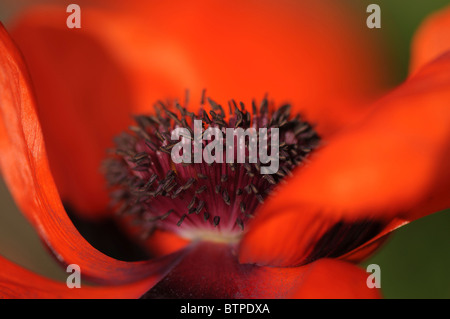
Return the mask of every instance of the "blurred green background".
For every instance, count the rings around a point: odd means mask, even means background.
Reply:
[[[383,295],[387,298],[450,298],[450,210],[432,215],[412,223],[398,230],[377,254],[364,263],[362,268],[372,263],[380,265],[381,269],[381,284]],[[369,1],[351,0],[350,2],[361,15],[361,21],[365,24],[367,4],[378,3],[381,8],[382,28],[372,32],[380,32],[386,44],[390,58],[391,80],[393,84],[397,84],[404,80],[407,74],[411,40],[416,29],[427,15],[450,4],[450,0],[434,0],[430,1],[418,0],[387,0]],[[21,215],[10,196],[4,183],[0,180],[0,254],[29,269],[55,279],[65,280],[67,275],[64,271],[47,253],[34,230]],[[4,24],[28,1],[15,1],[1,0],[0,5],[0,19]]]

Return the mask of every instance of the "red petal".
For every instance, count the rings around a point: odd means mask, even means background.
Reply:
[[[377,104],[377,110],[361,124],[336,137],[313,157],[309,165],[298,169],[293,178],[262,206],[241,243],[240,258],[241,262],[253,262],[265,265],[295,265],[315,256],[314,250],[332,237],[328,236],[334,224],[342,222],[356,224],[366,221],[385,226],[384,234],[373,238],[372,227],[358,229],[358,232],[369,231],[358,238],[364,245],[364,239],[372,241],[355,259],[360,259],[381,242],[383,236],[398,226],[387,225],[392,218],[400,218],[402,224],[430,213],[450,207],[448,192],[450,185],[450,166],[446,160],[450,154],[450,109],[447,104],[450,99],[450,53],[442,58],[428,65],[398,89]],[[336,240],[346,240],[346,236],[354,234],[352,230]],[[340,253],[349,254],[351,252],[339,249]],[[328,249],[335,249],[333,240]]]
[[[66,21],[68,15],[64,7],[42,7],[24,14],[12,30],[12,35],[23,53],[31,74],[36,91],[39,117],[41,121],[52,171],[62,198],[76,208],[77,213],[87,217],[98,217],[109,212],[105,208],[108,201],[105,182],[100,170],[102,160],[106,157],[107,149],[112,146],[113,137],[127,128],[131,121],[131,114],[139,108],[144,108],[143,112],[149,112],[155,100],[177,97],[196,80],[195,74],[188,64],[185,57],[174,43],[169,43],[162,37],[155,37],[132,21],[121,12],[103,12],[91,9],[87,3],[83,8],[81,29],[76,30],[67,28]]]
[[[82,284],[80,288],[70,288],[64,283],[51,280],[33,273],[15,264],[0,256],[0,266],[2,270],[0,273],[0,298],[12,298],[43,299],[50,298],[54,299],[67,298],[74,298],[78,299],[91,298],[99,298],[103,299],[108,298],[138,298],[143,295],[146,291],[156,283],[159,278],[156,276],[131,284],[116,286],[92,287]],[[83,278],[83,270],[81,267],[81,278]]]
[[[262,207],[262,215],[287,209],[294,210],[301,205],[308,204],[333,218],[345,218],[351,220],[362,218],[388,219],[396,216],[409,220],[422,216],[418,214],[411,215],[412,210],[423,203],[433,200],[433,209],[441,210],[450,206],[448,191],[450,176],[450,166],[447,159],[450,151],[450,109],[448,105],[450,98],[450,53],[423,68],[423,69],[395,91],[377,103],[377,109],[365,121],[334,138],[311,158],[311,164],[298,169],[291,180],[270,200]],[[434,212],[429,210],[421,214]]]
[[[379,289],[373,288],[368,288],[367,281],[369,274],[360,269],[352,264],[341,261],[330,259],[321,259],[306,266],[304,279],[295,294],[294,298],[307,298],[311,299],[315,298],[330,299],[346,298],[347,299],[360,299],[381,298]]]
[[[307,208],[297,207],[291,210],[284,209],[274,214],[268,214],[264,216],[258,215],[249,225],[249,230],[241,241],[239,249],[239,261],[242,263],[255,263],[259,265],[284,266],[297,266],[304,262],[307,257],[313,250],[315,245],[319,240],[338,220],[326,219],[315,211]]]
[[[428,17],[424,23],[420,27],[415,35],[412,47],[410,68],[410,72],[413,73],[417,71],[427,63],[433,60],[450,49],[450,7],[446,8]]]
[[[129,86],[121,70],[104,46],[92,35],[68,29],[65,24],[66,11],[61,7],[58,15],[48,14],[49,21],[55,21],[60,27],[49,26],[42,22],[39,15],[27,18],[12,31],[12,35],[24,54],[33,82],[39,107],[38,112],[46,142],[47,151],[53,174],[62,198],[76,208],[77,212],[87,217],[107,213],[106,207],[108,199],[105,189],[106,183],[100,171],[101,162],[105,157],[107,148],[112,145],[112,137],[131,124],[130,107],[133,103]]]
[[[84,275],[103,282],[124,283],[143,278],[152,275],[161,277],[170,265],[177,260],[177,255],[170,256],[164,259],[144,262],[129,263],[116,260],[105,255],[95,249],[86,241],[80,235],[68,217],[63,207],[49,168],[43,138],[35,108],[35,100],[30,88],[30,81],[20,55],[1,25],[0,32],[0,119],[0,167],[6,182],[19,207],[37,230],[45,243],[52,251],[59,261],[67,264],[76,263],[83,269]]]
[[[198,0],[189,2],[179,1],[168,3],[118,1],[119,9],[98,12],[83,5],[83,27],[76,34],[88,34],[106,48],[126,73],[136,98],[137,107],[146,109],[158,98],[174,97],[189,88],[197,102],[202,88],[207,88],[210,95],[224,104],[231,98],[248,102],[253,98],[262,98],[266,92],[278,100],[289,100],[313,121],[320,120],[320,132],[333,131],[337,126],[352,122],[360,110],[349,101],[358,102],[358,107],[371,96],[380,92],[380,85],[384,83],[381,53],[379,39],[360,26],[361,22],[348,7],[329,1],[319,3],[283,1],[273,2],[249,2],[233,1],[225,3]],[[40,29],[41,25],[58,29],[68,35],[56,43],[65,43],[71,41],[74,32],[65,28],[64,22],[67,14],[59,8],[55,11],[45,7],[42,12],[34,11],[21,22],[25,27]],[[30,44],[26,54],[36,56],[35,44],[41,47],[40,43]],[[28,34],[20,37],[22,41],[33,41]],[[42,42],[42,37],[37,34],[37,41]]]
[[[328,134],[338,127],[350,123],[367,110],[361,105],[380,91],[380,87],[383,82],[382,49],[378,39],[361,27],[361,22],[352,11],[341,3],[337,4],[333,1],[318,2],[306,1],[246,2],[240,1],[214,2],[202,0],[153,4],[140,3],[128,9],[135,16],[144,20],[142,28],[157,39],[161,38],[177,47],[189,61],[198,81],[184,84],[198,97],[204,87],[215,100],[225,105],[231,97],[248,103],[254,98],[261,99],[266,92],[280,102],[287,100],[293,103],[295,110],[303,112],[312,121],[317,122],[319,133]]]
[[[365,220],[348,222],[322,214],[318,211],[309,207],[298,206],[294,209],[284,209],[271,214],[259,215],[248,226],[249,230],[241,241],[239,249],[239,262],[244,263],[255,263],[259,265],[280,266],[296,266],[305,264],[324,257],[336,258],[349,253],[376,236],[383,228],[383,224],[376,221]]]
[[[283,268],[261,267],[247,264],[245,265],[239,264],[230,246],[210,243],[199,243],[196,248],[159,283],[145,296],[149,298],[263,298],[378,298],[380,292],[368,288],[366,284],[367,274],[355,266],[341,261],[329,259],[322,259],[306,266],[294,268]]]

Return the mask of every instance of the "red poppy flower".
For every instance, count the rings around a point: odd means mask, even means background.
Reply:
[[[380,292],[366,287],[367,274],[353,264],[371,254],[392,230],[429,213],[449,207],[448,189],[450,168],[446,160],[450,150],[450,52],[446,54],[450,13],[445,11],[425,24],[416,39],[411,74],[405,83],[374,103],[382,90],[381,61],[359,31],[362,27],[333,3],[311,4],[288,2],[182,2],[160,3],[142,8],[130,4],[104,9],[82,6],[82,29],[67,29],[65,8],[41,7],[24,14],[8,32],[0,30],[0,60],[1,82],[0,103],[0,168],[14,198],[45,243],[62,264],[79,264],[83,275],[105,286],[68,289],[65,284],[45,279],[1,258],[0,295],[4,297],[158,297],[303,298],[377,298]],[[137,233],[125,218],[112,215],[100,166],[114,138],[132,123],[131,114],[148,114],[154,101],[179,98],[186,87],[192,91],[188,110],[180,107],[180,113],[199,110],[200,93],[204,87],[216,102],[224,105],[232,98],[251,106],[251,99],[269,93],[274,102],[290,101],[292,113],[302,112],[302,117],[287,117],[286,109],[263,104],[258,119],[292,123],[284,138],[286,145],[307,143],[316,132],[324,143],[308,157],[308,163],[282,159],[283,171],[274,181],[248,175],[244,165],[239,167],[241,174],[228,173],[225,166],[182,171],[178,166],[176,186],[170,172],[174,168],[159,149],[144,146],[142,133],[158,137],[158,129],[132,135],[134,152],[119,156],[116,162],[131,165],[125,170],[120,165],[121,183],[111,179],[112,166],[107,167],[110,182],[129,197],[134,193],[127,186],[145,187],[156,174],[151,205],[144,205],[133,197],[141,220],[158,222],[138,224],[158,226],[145,245],[156,257],[144,261],[126,262],[107,256],[96,249],[77,232],[62,203],[84,218],[113,218],[131,237]],[[157,156],[160,169],[142,173],[129,173],[144,158]],[[182,121],[168,109],[153,121],[171,122]],[[190,205],[200,210],[190,216],[172,212]],[[235,122],[247,120],[246,110],[237,106]],[[232,123],[233,115],[222,118],[218,114],[208,121]],[[247,201],[237,200],[240,187],[249,189]],[[302,159],[316,144],[303,144]],[[184,202],[175,196],[180,185],[185,193]],[[312,135],[299,137],[305,127]],[[220,113],[221,108],[211,101],[212,109]],[[147,184],[135,184],[137,176]],[[303,116],[316,126],[303,122]],[[128,200],[126,210],[133,210]],[[254,177],[258,183],[247,182]]]

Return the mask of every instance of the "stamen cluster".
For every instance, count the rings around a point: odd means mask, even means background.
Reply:
[[[222,106],[203,94],[198,114],[189,111],[176,101],[165,103],[159,100],[154,107],[155,111],[153,115],[140,115],[134,117],[136,124],[115,138],[116,149],[105,163],[105,174],[111,189],[112,204],[118,214],[132,215],[135,223],[141,226],[144,237],[149,235],[157,228],[173,231],[189,239],[214,233],[227,238],[240,235],[248,219],[253,217],[258,206],[263,203],[274,187],[290,174],[293,169],[302,164],[305,158],[318,146],[320,138],[309,123],[302,120],[300,115],[291,116],[289,103],[276,108],[265,97],[258,106],[253,100],[250,113],[242,102],[238,104],[233,100],[228,102],[228,115]],[[171,140],[171,132],[176,128],[185,128],[193,133],[193,120],[201,120],[204,128],[215,127],[225,133],[226,128],[268,128],[278,128],[279,136],[279,170],[274,174],[260,174],[261,162],[251,163],[247,161],[243,163],[174,163],[171,158],[171,150],[180,140]],[[203,140],[204,147],[213,141]]]

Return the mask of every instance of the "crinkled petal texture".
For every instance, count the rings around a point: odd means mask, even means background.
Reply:
[[[288,183],[281,187],[262,207],[241,244],[240,261],[274,265],[289,265],[296,264],[311,256],[309,252],[328,241],[333,247],[347,238],[336,234],[348,233],[367,240],[382,229],[375,229],[390,224],[391,229],[430,213],[450,207],[450,167],[448,159],[450,154],[450,51],[426,65],[412,76],[401,86],[375,104],[375,110],[363,121],[333,138],[311,158],[311,163],[299,169]],[[362,234],[373,229],[372,236]],[[367,227],[358,227],[362,223],[367,223]],[[358,231],[347,231],[355,227]],[[281,238],[292,238],[285,242]]]
[[[204,243],[199,243],[171,272],[143,297],[150,298],[271,298],[380,298],[379,289],[371,289],[366,285],[367,273],[352,264],[342,261],[331,259],[322,259],[302,267],[284,268],[260,267],[253,265],[239,263],[232,247],[224,244]]]
[[[160,2],[150,1],[141,2],[119,1],[120,6],[107,10],[90,8],[88,4],[82,6],[82,29],[67,29],[66,24],[67,14],[64,8],[42,8],[31,11],[20,18],[12,30],[13,37],[25,55],[37,93],[38,113],[42,124],[52,170],[62,197],[87,216],[104,211],[106,201],[105,188],[99,169],[101,161],[114,134],[126,127],[130,120],[129,111],[150,112],[152,104],[158,99],[182,97],[185,89],[191,89],[191,105],[196,105],[202,89],[207,88],[208,94],[224,105],[231,98],[248,102],[253,98],[262,98],[266,92],[279,101],[289,100],[312,121],[317,122],[320,133],[326,135],[362,116],[369,108],[364,106],[368,98],[378,94],[383,81],[378,42],[361,24],[332,0],[318,3],[291,1],[195,1]]]
[[[0,25],[0,137],[0,167],[4,178],[16,202],[22,211],[37,230],[44,242],[61,262],[66,264],[77,263],[83,270],[83,276],[105,283],[128,283],[139,279],[150,278],[155,282],[161,278],[178,259],[180,255],[171,255],[161,259],[142,262],[129,263],[113,259],[94,249],[78,232],[65,212],[50,170],[40,125],[36,114],[35,101],[32,91],[29,77],[21,57],[4,28]]]

